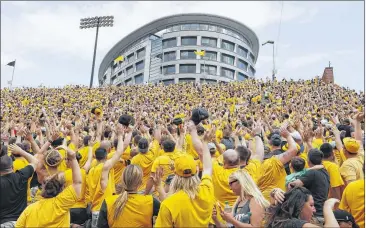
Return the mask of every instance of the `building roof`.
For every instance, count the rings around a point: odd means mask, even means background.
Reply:
[[[250,42],[249,45],[253,52],[255,58],[253,62],[256,62],[258,56],[259,48],[259,42],[258,38],[254,32],[250,28],[243,24],[237,21],[222,16],[207,14],[192,13],[188,14],[178,14],[164,17],[153,21],[137,29],[122,39],[112,47],[103,59],[100,65],[99,69],[98,78],[102,78],[110,63],[119,55],[120,51],[132,45],[137,41],[151,34],[154,34],[170,26],[179,24],[202,23],[216,25],[233,30],[235,32],[242,35]]]

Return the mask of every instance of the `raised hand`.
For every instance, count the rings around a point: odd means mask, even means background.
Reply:
[[[10,152],[15,155],[19,155],[21,154],[23,150],[17,145],[16,144],[12,144],[10,145],[9,146]]]

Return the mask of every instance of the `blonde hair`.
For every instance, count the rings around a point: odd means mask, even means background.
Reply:
[[[117,219],[118,217],[121,213],[127,202],[128,198],[128,193],[131,192],[136,191],[141,184],[142,182],[142,171],[140,167],[135,165],[128,165],[124,170],[122,175],[122,179],[119,185],[121,193],[117,199],[114,204],[115,210],[114,215],[114,219]]]
[[[251,177],[246,171],[242,170],[237,170],[229,176],[229,180],[238,180],[239,183],[241,187],[241,191],[240,198],[243,199],[247,197],[253,197],[264,209],[270,206],[270,204],[264,197],[255,183]]]
[[[181,190],[188,194],[189,198],[194,199],[197,194],[198,194],[199,186],[199,185],[201,181],[197,174],[191,177],[181,177],[177,175],[174,177],[170,185],[170,187],[169,194],[173,194]]]

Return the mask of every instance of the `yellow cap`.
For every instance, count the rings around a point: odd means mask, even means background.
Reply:
[[[343,139],[343,143],[346,150],[350,153],[358,153],[360,146],[360,145],[357,140],[356,140],[353,138],[347,137]]]
[[[197,164],[193,157],[188,155],[182,155],[175,160],[175,174],[182,177],[189,177],[194,176],[197,172]]]

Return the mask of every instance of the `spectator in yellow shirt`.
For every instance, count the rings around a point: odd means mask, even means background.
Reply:
[[[19,217],[15,225],[17,227],[70,227],[70,215],[69,210],[77,201],[81,195],[82,182],[82,178],[79,165],[76,159],[76,153],[68,148],[64,147],[63,149],[67,150],[67,156],[70,161],[72,173],[73,184],[65,188],[64,189],[65,181],[62,175],[56,174],[48,177],[43,184],[42,191],[42,199],[28,206]]]
[[[214,203],[212,179],[212,163],[210,153],[207,144],[210,140],[209,135],[213,133],[212,129],[206,132],[203,138],[203,143],[201,142],[197,133],[197,129],[193,122],[194,121],[189,121],[187,126],[192,138],[193,144],[196,150],[202,159],[203,165],[202,177],[201,180],[198,176],[198,167],[193,157],[186,155],[180,157],[175,160],[175,176],[171,183],[169,195],[162,203],[155,225],[155,227],[207,227],[209,224]]]
[[[357,140],[352,138],[347,137],[343,139],[343,147],[344,154],[347,158],[347,160],[343,162],[342,166],[340,168],[340,173],[346,184],[347,185],[352,182],[358,180],[364,179],[364,174],[362,170],[363,168],[364,162],[362,156],[359,155],[360,144]]]

